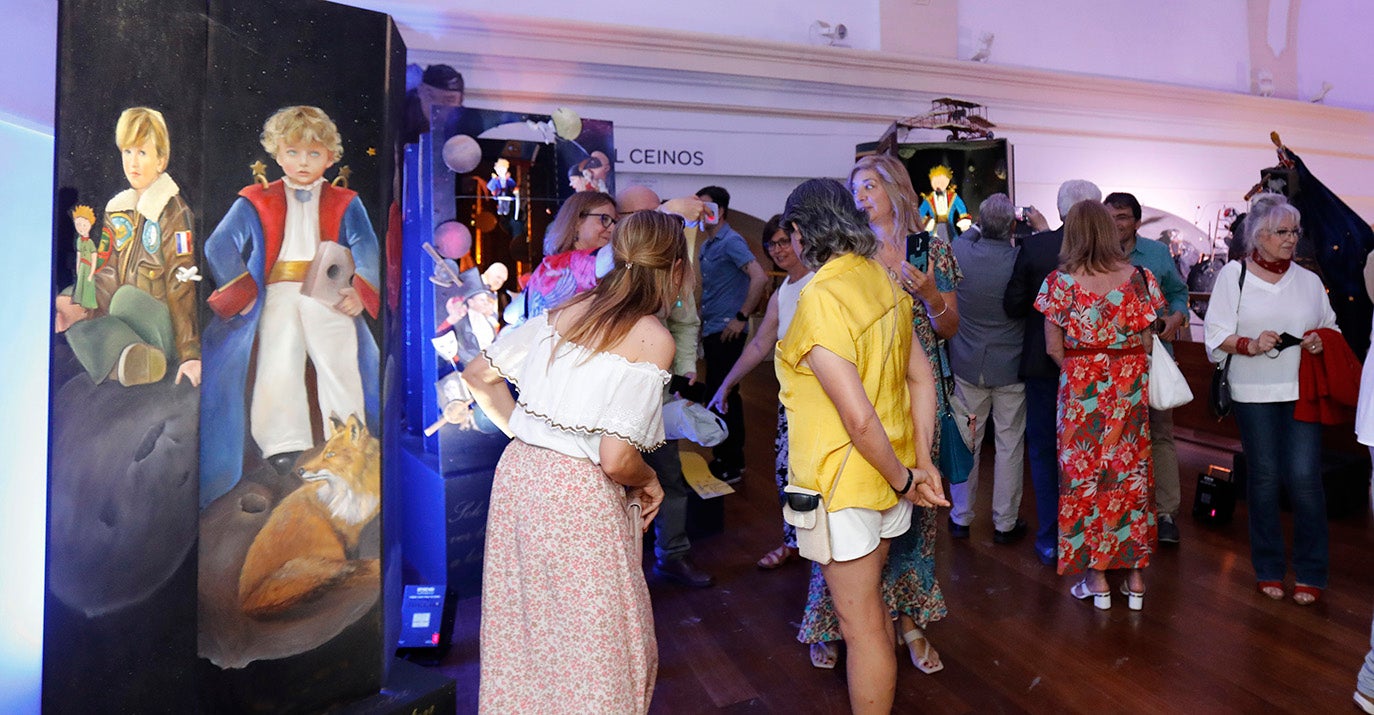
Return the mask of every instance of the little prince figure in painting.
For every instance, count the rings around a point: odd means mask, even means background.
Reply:
[[[76,284],[73,293],[73,300],[85,309],[94,309],[98,306],[94,278],[95,271],[102,267],[105,260],[108,256],[108,241],[102,241],[102,245],[98,247],[90,235],[95,219],[94,211],[90,206],[78,205],[71,212],[74,226],[78,235],[77,244]]]
[[[248,402],[246,430],[262,457],[279,475],[288,474],[303,451],[314,447],[305,368],[307,357],[314,368],[320,423],[357,416],[375,433],[378,404],[378,346],[362,315],[379,316],[379,244],[364,206],[355,192],[326,183],[324,173],[342,157],[342,138],[330,116],[316,107],[296,106],[280,109],[266,121],[259,140],[285,173],[281,180],[247,185],[205,243],[206,260],[217,288],[207,301],[218,318],[205,331],[207,375],[202,397],[201,462],[201,503],[205,505],[231,488],[244,473],[245,398]],[[332,242],[347,249],[355,268],[350,285],[339,290],[337,302],[327,303],[301,291],[314,259],[336,254],[322,245]],[[249,386],[248,364],[256,344],[255,370]]]
[[[949,166],[937,165],[929,171],[929,179],[932,189],[930,193],[922,194],[922,201],[919,212],[925,222],[924,229],[951,241],[972,225],[964,201],[956,192],[952,183],[953,173]]]

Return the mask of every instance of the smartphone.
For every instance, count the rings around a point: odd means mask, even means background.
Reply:
[[[906,244],[907,261],[913,265],[916,269],[923,272],[927,270],[928,256],[931,233],[923,231],[921,232],[908,234]]]
[[[1297,346],[1302,343],[1303,338],[1285,332],[1280,335],[1280,338],[1276,344],[1275,349],[1281,352],[1289,347]]]
[[[719,223],[720,219],[720,210],[717,203],[709,201],[703,202],[704,207],[702,215],[702,220],[705,225],[714,225]]]
[[[1014,220],[1017,221],[1024,222],[1028,221],[1030,215],[1034,210],[1033,206],[1014,207]]]

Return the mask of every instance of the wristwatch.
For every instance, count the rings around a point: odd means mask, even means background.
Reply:
[[[741,312],[736,312],[735,319],[741,322],[748,322],[748,317]]]

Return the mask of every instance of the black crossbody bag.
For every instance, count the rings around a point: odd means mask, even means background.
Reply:
[[[1213,413],[1219,421],[1230,415],[1233,408],[1233,401],[1230,388],[1229,371],[1233,354],[1231,354],[1215,367],[1211,382],[1209,400],[1209,405]],[[1247,271],[1245,260],[1241,258],[1241,270],[1237,301],[1237,314],[1239,311],[1241,298]]]

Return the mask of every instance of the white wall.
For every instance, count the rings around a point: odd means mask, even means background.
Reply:
[[[1298,87],[1300,100],[1310,98],[1320,90],[1323,82],[1330,82],[1334,87],[1325,99],[1327,104],[1365,110],[1374,112],[1374,45],[1370,36],[1374,28],[1374,4],[1366,0],[1302,0],[1301,17],[1298,28]]]
[[[631,27],[716,34],[726,46],[733,39],[808,44],[808,28],[815,19],[849,26],[849,47],[944,58],[969,58],[977,49],[983,32],[995,33],[991,64],[1139,80],[1244,93],[1251,92],[1250,22],[1246,12],[1249,2],[1299,4],[1296,34],[1298,84],[1296,98],[1307,100],[1328,80],[1336,87],[1326,98],[1327,104],[1374,111],[1374,45],[1367,38],[1374,21],[1374,4],[1366,0],[1165,0],[1149,3],[1130,0],[856,0],[837,4],[831,0],[699,0],[693,3],[627,2],[620,0],[586,0],[580,3],[534,0],[498,5],[472,0],[348,0],[350,4],[386,11],[415,28],[445,14],[564,20],[620,26],[610,31],[623,37],[634,33]],[[430,46],[437,38],[406,34],[411,45]]]
[[[876,139],[893,118],[924,112],[933,98],[950,94],[981,102],[1016,151],[1015,199],[1052,211],[1057,185],[1067,178],[1089,178],[1108,190],[1132,190],[1144,203],[1193,220],[1209,217],[1213,203],[1237,201],[1275,159],[1267,134],[1276,129],[1328,185],[1367,217],[1374,217],[1374,120],[1366,113],[1240,93],[864,51],[738,40],[722,46],[715,36],[644,28],[629,39],[596,27],[525,18],[518,21],[466,14],[418,21],[398,16],[415,62],[448,62],[466,74],[469,105],[545,113],[563,105],[589,117],[613,120],[622,161],[631,147],[682,147],[703,152],[707,159],[700,168],[619,166],[623,178],[637,183],[657,175],[661,195],[709,182],[731,187],[736,207],[762,217],[778,211],[787,186],[813,176],[845,176],[857,143]],[[1242,32],[1231,41],[1247,43]]]
[[[1248,91],[1248,40],[1246,21],[1246,0],[1230,0],[1142,2],[1135,0],[959,0],[959,58],[971,57],[983,32],[995,33],[990,63],[1149,81],[1233,91]]]
[[[809,27],[816,20],[846,25],[849,35],[846,45],[876,51],[880,45],[879,0],[851,0],[841,3],[830,0],[697,0],[690,2],[611,0],[581,0],[577,2],[562,0],[521,0],[499,4],[472,0],[350,0],[342,4],[372,8],[401,17],[423,17],[455,12],[564,20],[615,26],[640,27],[720,35],[722,44],[728,44],[731,37],[806,44],[809,40]]]

